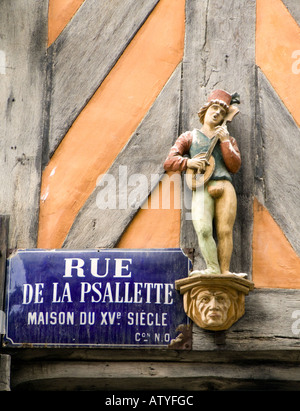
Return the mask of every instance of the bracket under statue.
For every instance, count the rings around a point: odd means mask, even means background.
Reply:
[[[245,314],[245,297],[254,287],[254,283],[246,279],[235,274],[195,274],[186,278],[180,279],[175,282],[175,287],[183,296],[183,301],[184,309],[187,315],[195,324],[204,329],[215,331],[227,330],[229,328]]]

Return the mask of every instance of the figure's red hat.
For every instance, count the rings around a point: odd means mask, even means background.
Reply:
[[[217,89],[212,92],[208,98],[208,102],[214,102],[222,104],[222,103],[225,104],[228,109],[231,103],[232,95],[224,90],[220,89]]]
[[[199,112],[198,113],[199,118],[201,123],[203,123],[205,113],[207,109],[211,103],[217,103],[224,107],[227,111],[228,110],[230,105],[233,104],[240,104],[240,97],[238,93],[236,92],[232,94],[231,94],[224,90],[220,89],[215,89],[217,90],[212,91],[208,98],[207,102],[201,107]]]

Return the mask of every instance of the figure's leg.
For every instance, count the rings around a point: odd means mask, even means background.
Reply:
[[[206,273],[220,273],[216,243],[213,237],[213,227],[212,223],[214,216],[214,200],[209,194],[206,187],[197,190],[193,192],[192,207],[192,217],[193,223],[198,239],[199,248],[207,266]]]
[[[233,227],[235,220],[236,216],[237,202],[236,195],[233,185],[228,181],[224,181],[224,189],[223,193],[220,197],[216,199],[215,208],[215,220],[216,230],[218,241],[218,258],[220,266],[221,272],[223,274],[229,273],[231,256],[233,249]]]

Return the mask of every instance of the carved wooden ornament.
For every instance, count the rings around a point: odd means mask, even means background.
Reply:
[[[215,331],[227,330],[229,328],[244,315],[245,309],[245,297],[254,287],[254,283],[246,279],[235,274],[211,274],[213,275],[199,273],[176,281],[175,286],[183,296],[184,309],[187,315],[195,324],[204,329]]]

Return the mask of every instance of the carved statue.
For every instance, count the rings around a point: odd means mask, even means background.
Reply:
[[[202,126],[200,130],[196,129],[184,133],[176,140],[164,164],[165,171],[187,171],[187,182],[193,190],[192,205],[192,220],[198,239],[199,248],[206,264],[206,269],[201,271],[201,273],[212,274],[230,274],[230,262],[233,248],[232,233],[236,216],[237,200],[230,173],[236,173],[241,165],[241,156],[235,139],[229,135],[226,122],[231,120],[239,111],[232,103],[239,103],[237,94],[232,95],[224,90],[215,90],[210,95],[207,103],[202,106],[198,114]],[[213,222],[214,220],[218,244],[213,237]],[[196,270],[191,275],[200,273]],[[193,183],[189,183],[191,177]],[[190,158],[184,156],[188,154]]]
[[[239,110],[233,103],[239,103],[239,97],[237,93],[232,95],[226,91],[218,89],[213,91],[209,97],[207,103],[202,106],[198,114],[202,127],[186,132],[179,136],[169,153],[164,165],[165,171],[186,171],[186,181],[192,192],[192,219],[200,250],[206,264],[206,268],[202,270],[193,269],[188,278],[175,281],[176,287],[184,296],[184,309],[188,316],[201,328],[218,331],[227,329],[245,313],[245,295],[254,288],[254,284],[246,279],[247,273],[230,273],[230,264],[233,247],[233,226],[235,221],[237,208],[237,200],[235,190],[232,184],[231,173],[236,173],[241,165],[241,157],[236,140],[228,132],[226,123],[232,120]],[[213,235],[214,227],[217,238],[217,244]]]
[[[183,296],[184,309],[189,318],[201,328],[214,331],[219,331],[228,329],[238,320],[244,315],[245,309],[245,297],[254,287],[253,282],[233,274],[202,274],[200,273],[175,281],[176,287]]]

